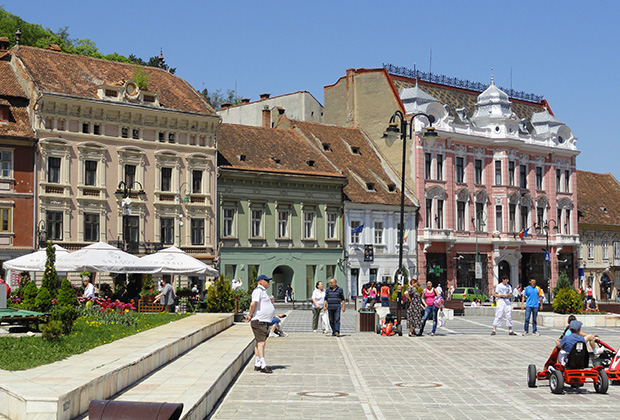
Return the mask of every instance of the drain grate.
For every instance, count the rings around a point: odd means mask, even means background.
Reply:
[[[443,386],[443,384],[437,383],[396,383],[395,386],[405,388],[434,388]]]
[[[332,398],[345,397],[350,395],[347,393],[341,392],[337,392],[315,391],[310,391],[308,392],[301,392],[297,393],[297,395],[315,398]]]

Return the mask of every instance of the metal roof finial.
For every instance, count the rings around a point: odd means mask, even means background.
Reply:
[[[160,54],[158,58],[158,66],[159,68],[163,68],[164,61],[163,52],[163,48],[160,48]]]
[[[21,25],[18,25],[17,29],[15,33],[16,39],[16,45],[19,45],[20,43],[20,39],[22,34],[21,29]]]
[[[493,72],[494,68],[492,66],[491,69],[491,84],[494,85],[494,77]]]

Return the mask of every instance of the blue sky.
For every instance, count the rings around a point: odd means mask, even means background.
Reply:
[[[67,26],[72,38],[92,38],[102,53],[135,54],[144,58],[159,54],[162,47],[167,64],[177,68],[177,73],[198,89],[237,89],[239,95],[256,100],[261,93],[281,94],[301,90],[310,91],[319,101],[323,102],[323,86],[334,83],[349,68],[378,68],[384,63],[413,67],[414,61],[420,70],[429,71],[429,51],[432,50],[432,72],[484,83],[490,81],[491,67],[498,86],[510,87],[511,68],[513,89],[544,95],[557,118],[568,124],[578,139],[578,169],[612,173],[620,181],[620,142],[614,128],[619,108],[616,100],[620,95],[618,42],[620,38],[620,2],[603,1],[590,4],[574,1],[388,1],[226,1],[141,1],[0,0],[6,10],[26,20],[54,30]]]

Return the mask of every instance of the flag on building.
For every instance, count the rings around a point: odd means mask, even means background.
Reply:
[[[352,230],[352,234],[361,233],[364,227],[364,224],[362,224],[357,227],[353,229]]]
[[[407,242],[410,231],[411,230],[406,230],[404,234],[403,241],[403,243],[406,243]]]
[[[519,234],[520,239],[521,238],[523,238],[527,237],[528,233],[530,229],[529,227],[526,229],[522,229]]]

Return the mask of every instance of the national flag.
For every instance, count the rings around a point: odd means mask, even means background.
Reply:
[[[407,242],[410,231],[411,230],[406,230],[404,234],[403,241],[403,243],[406,243]]]
[[[364,227],[364,224],[362,224],[357,227],[353,229],[352,230],[352,234],[361,233]]]
[[[526,229],[522,229],[519,234],[520,239],[521,238],[523,238],[527,237],[528,233],[530,229],[529,227]]]

